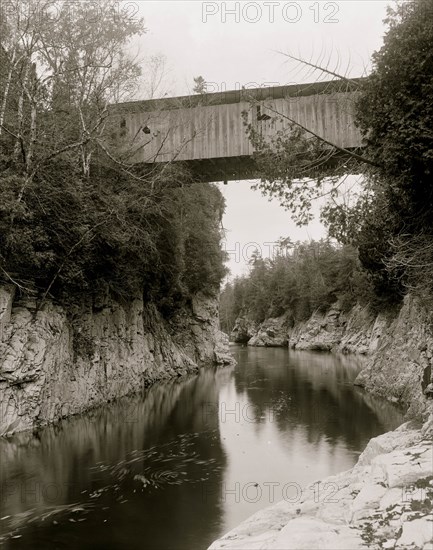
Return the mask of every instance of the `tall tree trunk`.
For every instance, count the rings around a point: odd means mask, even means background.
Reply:
[[[2,134],[3,126],[5,119],[6,110],[8,97],[12,76],[14,65],[16,54],[15,48],[13,51],[12,58],[10,62],[9,70],[7,78],[5,85],[2,103],[0,113],[0,135]]]
[[[32,171],[34,153],[37,136],[37,111],[36,102],[34,98],[31,104],[31,112],[30,131],[30,135],[27,155],[26,164],[26,170],[28,174]]]
[[[24,158],[22,160],[25,164],[26,160],[24,156],[24,152],[22,136],[23,126],[24,104],[24,89],[27,85],[27,82],[29,70],[29,65],[27,62],[26,65],[23,77],[23,84],[18,102],[17,121],[17,131],[16,133],[17,137],[14,149],[14,158],[16,162],[19,162],[21,154]]]
[[[82,159],[83,173],[84,177],[88,178],[90,175],[90,164],[92,153],[87,152],[87,148],[85,144],[82,149]]]

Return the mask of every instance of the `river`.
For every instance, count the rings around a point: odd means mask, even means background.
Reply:
[[[158,384],[133,397],[129,397],[37,432],[20,434],[0,442],[1,476],[0,540],[2,547],[14,549],[189,550],[204,549],[214,540],[256,511],[283,498],[297,502],[305,491],[323,490],[313,481],[352,467],[370,438],[396,427],[402,422],[402,414],[390,404],[373,398],[352,384],[363,360],[356,357],[265,348],[233,346],[232,351],[238,363],[235,368],[205,368],[198,375]],[[333,497],[334,487],[328,487],[329,497]]]

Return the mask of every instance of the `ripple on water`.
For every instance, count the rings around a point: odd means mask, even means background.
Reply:
[[[8,540],[21,538],[20,530],[30,525],[51,520],[55,526],[64,522],[78,523],[86,521],[86,516],[96,509],[108,510],[111,506],[102,506],[102,495],[110,495],[115,505],[128,502],[127,496],[130,490],[135,493],[141,491],[161,490],[166,486],[180,485],[186,483],[197,483],[209,480],[211,474],[220,468],[215,459],[203,460],[195,449],[198,438],[215,438],[214,430],[204,433],[181,434],[170,442],[145,449],[136,449],[128,453],[122,460],[112,464],[100,462],[89,468],[95,485],[104,483],[93,491],[83,490],[83,501],[69,504],[46,507],[42,510],[38,508],[29,509],[24,512],[0,518],[0,545]]]

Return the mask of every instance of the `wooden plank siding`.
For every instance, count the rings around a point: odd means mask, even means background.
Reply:
[[[297,93],[284,93],[284,87],[250,90],[246,93],[230,92],[225,93],[146,101],[140,101],[114,106],[116,110],[116,123],[122,129],[120,141],[123,150],[130,149],[133,163],[148,163],[178,161],[202,161],[212,159],[230,159],[252,157],[253,150],[245,131],[242,116],[243,111],[248,112],[248,121],[260,127],[264,135],[270,137],[277,130],[288,126],[287,119],[257,121],[257,106],[260,106],[260,113],[275,117],[275,111],[294,120],[325,139],[343,148],[350,149],[361,147],[362,143],[361,136],[354,123],[353,110],[357,91],[342,91],[332,83],[322,83],[319,89],[315,84],[296,87]]]

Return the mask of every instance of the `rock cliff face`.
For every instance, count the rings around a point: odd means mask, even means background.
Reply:
[[[237,319],[234,327],[231,333],[230,337],[233,342],[238,343],[245,344],[249,342],[250,340],[257,332],[259,325],[250,319],[246,316],[242,316]]]
[[[385,549],[390,548],[405,550],[410,548],[428,550],[433,547],[433,520],[431,516],[431,501],[433,497],[432,454],[433,418],[431,417],[420,430],[409,423],[401,426],[396,430],[372,439],[367,446],[353,469],[317,482],[304,490],[298,503],[282,501],[255,514],[211,545],[210,550],[234,549],[323,550]]]
[[[343,312],[337,303],[325,313],[315,313],[307,321],[300,323],[291,323],[289,313],[275,319],[269,319],[254,328],[254,324],[244,316],[242,320],[242,326],[248,326],[250,337],[247,345],[260,346],[288,346],[298,350],[312,350],[362,354],[368,357],[366,367],[358,377],[356,383],[366,388],[370,392],[402,405],[408,412],[408,417],[423,417],[432,403],[433,328],[429,314],[415,298],[407,295],[400,310],[381,313],[375,317],[368,309],[357,306],[348,312]],[[239,332],[231,335],[232,340]]]
[[[0,436],[35,428],[139,390],[155,381],[197,371],[199,367],[208,364],[228,364],[234,361],[228,353],[228,338],[218,330],[218,313],[216,300],[197,295],[190,306],[167,323],[153,305],[144,305],[141,298],[122,304],[105,295],[94,299],[92,303],[83,303],[65,308],[48,302],[37,312],[34,303],[14,301],[13,288],[1,287],[0,293]]]
[[[268,319],[261,324],[248,342],[248,345],[255,346],[278,347],[284,347],[288,345],[289,339],[290,329],[292,326],[291,318],[287,315],[280,316],[282,317]]]
[[[373,336],[375,343],[374,352],[366,367],[358,376],[356,383],[375,394],[400,403],[408,410],[408,417],[424,416],[426,412],[431,411],[433,403],[428,389],[432,382],[433,348],[433,328],[428,313],[417,301],[407,297],[399,313],[393,317],[378,319],[373,328]]]

